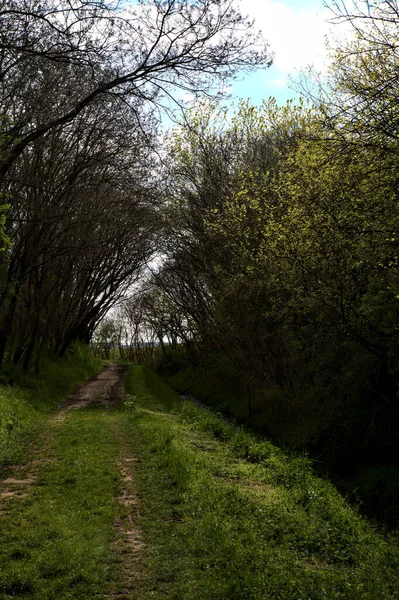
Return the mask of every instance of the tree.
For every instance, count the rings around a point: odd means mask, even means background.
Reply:
[[[235,316],[237,324],[246,323],[246,331],[252,331],[239,308],[241,298],[248,299],[252,314],[256,314],[260,341],[251,352],[246,348],[244,354],[256,355],[257,349],[262,348],[275,358],[275,370],[271,377],[286,392],[286,403],[300,409],[302,417],[320,412],[320,427],[337,426],[342,414],[346,414],[352,438],[372,451],[387,452],[394,439],[391,428],[398,418],[394,400],[398,377],[397,362],[399,351],[397,339],[399,277],[397,266],[397,156],[374,147],[333,143],[320,126],[320,116],[315,112],[312,137],[308,127],[284,156],[274,171],[255,170],[244,165],[230,198],[219,207],[210,225],[231,252],[231,267],[223,269],[225,290],[234,290],[225,314]],[[327,391],[331,385],[335,391],[332,398]],[[341,381],[350,382],[345,389]],[[240,299],[234,306],[233,297]]]
[[[47,342],[63,353],[69,342],[76,338],[88,339],[99,320],[135,278],[154,249],[156,195],[150,174],[155,181],[155,131],[160,108],[171,110],[171,101],[180,106],[179,95],[184,92],[214,94],[226,79],[241,70],[267,66],[268,51],[260,36],[250,32],[251,23],[234,8],[232,0],[148,0],[132,5],[81,0],[72,1],[4,0],[0,5],[0,116],[3,134],[0,140],[0,191],[8,195],[11,206],[6,226],[12,245],[1,258],[4,281],[0,291],[0,365],[10,339],[15,361],[23,360],[27,368],[38,338],[40,348]],[[12,331],[18,318],[19,331]]]
[[[372,452],[395,443],[390,426],[398,420],[393,401],[398,376],[397,363],[399,352],[397,337],[399,281],[397,267],[397,156],[376,146],[342,143],[325,128],[321,112],[302,104],[279,109],[271,102],[258,110],[244,103],[232,121],[217,119],[217,112],[201,109],[176,139],[169,204],[172,228],[165,248],[167,259],[155,280],[192,326],[192,337],[202,356],[208,356],[208,376],[248,400],[248,412],[255,418],[267,415],[268,427],[286,436],[282,423],[303,427],[304,435],[317,441],[328,426],[346,449],[344,436]],[[339,434],[339,422],[346,414],[346,432]]]
[[[169,300],[169,312],[182,314],[189,334],[180,336],[190,349],[195,343],[204,357],[223,352],[230,364],[229,378],[235,382],[235,390],[248,397],[248,408],[252,413],[252,386],[261,382],[265,385],[270,384],[279,351],[283,346],[271,319],[264,317],[267,310],[267,273],[250,275],[244,265],[248,258],[239,252],[235,243],[240,244],[241,238],[233,231],[223,232],[220,223],[240,184],[243,170],[274,173],[279,163],[305,127],[305,111],[285,109],[286,123],[285,131],[276,115],[276,104],[269,101],[259,113],[248,103],[242,103],[231,121],[224,118],[224,112],[206,104],[201,104],[186,121],[181,131],[173,134],[171,154],[174,158],[169,181],[166,215],[167,219],[164,249],[167,259],[155,277],[155,284]],[[257,233],[257,214],[253,223],[249,218],[245,239],[256,245]]]
[[[359,143],[378,146],[388,151],[396,151],[399,134],[399,105],[398,88],[399,78],[397,66],[399,59],[399,6],[396,0],[381,0],[374,2],[359,0],[348,2],[344,0],[328,0],[325,4],[331,9],[333,16],[332,20],[337,23],[348,22],[352,29],[352,34],[343,39],[330,52],[330,70],[328,79],[323,76],[315,76],[317,84],[311,99],[322,108],[325,126],[329,126],[340,139],[345,139],[347,143]]]
[[[117,95],[135,110],[137,100],[148,102],[154,107],[163,107],[166,98],[179,102],[177,91],[198,94],[214,90],[239,71],[269,66],[271,60],[265,43],[251,31],[251,23],[234,8],[232,0],[147,0],[132,6],[75,0],[71,3],[30,0],[3,0],[0,10],[0,108],[6,135],[2,150],[3,157],[0,173],[3,178],[12,165],[30,144],[52,130],[70,122],[98,98]],[[45,92],[51,100],[45,106],[37,104],[37,95]],[[79,81],[79,87],[71,90],[71,81]]]
[[[102,321],[100,326],[95,331],[92,341],[92,345],[97,356],[106,360],[110,360],[112,349],[116,349],[118,345],[118,330],[117,326],[112,319],[108,318]]]
[[[151,150],[143,140],[143,128],[138,128],[130,112],[123,105],[117,117],[110,109],[110,103],[101,102],[69,126],[49,133],[33,143],[28,155],[13,168],[11,189],[14,200],[9,219],[14,243],[8,254],[7,278],[12,289],[12,297],[3,297],[2,351],[10,333],[14,328],[14,361],[18,362],[23,357],[27,369],[35,346],[47,344],[63,352],[70,341],[77,338],[88,340],[98,321],[135,279],[154,249],[156,221],[149,175],[152,164]],[[13,325],[14,313],[17,319]]]

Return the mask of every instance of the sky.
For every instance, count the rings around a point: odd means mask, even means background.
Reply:
[[[309,65],[314,65],[318,70],[322,70],[326,63],[325,39],[332,27],[328,20],[332,13],[323,6],[322,0],[241,0],[241,12],[255,19],[255,25],[257,29],[261,29],[275,55],[274,64],[266,71],[260,71],[254,74],[246,75],[242,81],[234,82],[231,88],[232,97],[245,98],[251,98],[253,104],[258,104],[264,99],[274,96],[279,104],[283,104],[290,98],[295,98],[299,95],[290,87],[290,77],[295,79],[299,71]]]

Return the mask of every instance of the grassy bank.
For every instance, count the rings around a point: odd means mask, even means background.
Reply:
[[[0,470],[0,600],[9,600],[18,597],[34,600],[94,600],[132,597],[124,594],[131,581],[126,571],[131,568],[133,561],[126,565],[126,555],[130,551],[132,521],[130,503],[134,493],[129,494],[131,457],[125,431],[126,414],[121,404],[107,407],[95,401],[86,408],[64,411],[49,411],[61,398],[52,394],[45,412],[32,408],[35,396],[40,406],[46,397],[38,398],[37,390],[20,401],[41,421],[33,440],[25,430],[29,443],[25,445],[28,450],[20,454],[18,464],[9,464]],[[78,364],[72,357],[67,365],[60,364],[40,388],[51,391],[56,387],[65,391],[73,381],[71,369]],[[51,378],[56,375],[57,379],[51,383]]]
[[[332,485],[313,476],[310,462],[306,458],[290,457],[274,446],[230,425],[190,402],[182,401],[153,374],[140,367],[133,367],[127,381],[129,419],[127,426],[139,462],[136,471],[136,486],[141,499],[142,526],[147,542],[146,554],[151,584],[141,590],[140,598],[166,598],[183,600],[216,599],[270,600],[329,599],[355,600],[396,599],[399,595],[399,550],[395,537],[383,537],[342,498]]]
[[[46,415],[52,412],[65,397],[79,384],[83,382],[95,372],[101,369],[104,362],[93,358],[91,351],[85,346],[76,344],[66,357],[62,359],[54,355],[49,355],[45,358],[40,376],[36,376],[29,374],[25,375],[18,369],[6,365],[3,374],[3,381],[0,385],[0,467],[17,462],[21,460],[28,444],[38,432]]]
[[[347,422],[342,421],[341,434],[327,428],[321,435],[316,433],[320,425],[319,419],[323,412],[318,412],[314,419],[304,418],[300,407],[287,419],[277,418],[280,408],[284,406],[284,401],[278,388],[264,390],[262,406],[254,406],[250,419],[248,415],[248,400],[234,391],[234,385],[229,387],[221,385],[219,369],[224,362],[217,363],[202,372],[185,363],[186,357],[181,352],[180,370],[174,371],[178,366],[178,362],[174,364],[166,363],[167,368],[161,371],[166,382],[176,391],[191,395],[201,402],[240,424],[244,425],[256,433],[267,436],[280,447],[299,449],[317,459],[317,467],[320,474],[329,479],[367,516],[373,519],[381,526],[393,529],[399,528],[399,464],[396,456],[393,452],[388,460],[384,461],[379,458],[378,452],[369,454],[359,442],[355,453],[350,449],[357,443],[348,433],[344,434]],[[327,413],[330,400],[333,404],[335,400],[332,396],[326,404]],[[344,442],[340,437],[342,436],[346,438]],[[268,411],[269,403],[272,408]]]

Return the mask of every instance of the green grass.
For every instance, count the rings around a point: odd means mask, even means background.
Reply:
[[[19,482],[7,485],[14,495],[1,499],[0,600],[22,597],[31,600],[97,600],[110,597],[123,600],[391,600],[399,598],[399,540],[380,534],[348,504],[330,484],[314,476],[308,458],[288,455],[267,441],[257,438],[188,401],[184,401],[154,374],[142,367],[131,366],[126,382],[128,395],[125,406],[106,408],[97,404],[58,416],[48,412],[23,464],[8,469]],[[131,495],[125,504],[117,499],[126,488]],[[129,536],[131,528],[139,543],[132,547]],[[134,478],[122,474],[128,467]]]
[[[274,446],[232,426],[192,403],[182,401],[151,373],[142,368],[133,367],[126,385],[131,398],[128,428],[135,451],[141,461],[137,466],[136,485],[141,498],[142,525],[147,541],[147,558],[152,584],[141,590],[140,598],[164,598],[180,600],[266,600],[336,600],[393,600],[399,597],[399,551],[396,539],[382,536],[343,499],[332,485],[313,476],[310,461],[304,457],[288,456]]]
[[[88,348],[77,343],[64,359],[50,355],[46,357],[40,377],[29,374],[25,375],[18,369],[6,365],[3,372],[3,379],[14,385],[0,384],[0,467],[9,464],[17,463],[23,460],[24,452],[28,443],[40,430],[45,420],[45,415],[50,414],[75,387],[101,368],[104,362],[93,358]]]
[[[3,370],[5,377],[13,381],[16,386],[23,389],[31,406],[43,413],[48,413],[54,410],[67,395],[71,393],[78,384],[82,383],[90,376],[101,369],[105,362],[94,357],[89,347],[83,344],[75,343],[67,352],[66,356],[61,358],[55,354],[50,352],[44,357],[42,369],[38,377],[31,373],[23,374],[20,368],[12,365],[5,365]]]
[[[9,465],[3,469],[0,484],[0,515],[1,519],[0,548],[0,600],[22,597],[31,600],[96,600],[117,594],[118,600],[124,598],[123,592],[130,584],[130,576],[126,574],[125,554],[129,549],[124,531],[131,527],[130,508],[118,499],[128,484],[123,480],[122,467],[130,458],[130,442],[125,433],[126,412],[121,405],[109,409],[95,402],[86,408],[58,414],[53,411],[41,417],[41,426],[34,439],[29,440],[28,448],[17,465]],[[64,370],[55,370],[58,378],[64,373],[71,384],[70,370],[66,366]],[[53,389],[52,381],[46,381],[39,389]],[[59,380],[57,385],[63,389],[66,383]]]
[[[20,488],[28,495],[9,499],[4,505],[3,522],[0,551],[0,598],[4,600],[18,596],[41,600],[80,598],[102,598],[101,590],[107,577],[109,545],[114,536],[113,524],[117,513],[117,504],[115,500],[119,487],[119,474],[115,464],[118,448],[108,422],[116,418],[111,410],[100,419],[93,418],[92,410],[78,410],[69,415],[62,422],[55,421],[47,425],[45,438],[41,440],[41,447],[37,457],[48,460],[35,469],[28,465],[27,475],[35,475],[37,479],[31,489]]]

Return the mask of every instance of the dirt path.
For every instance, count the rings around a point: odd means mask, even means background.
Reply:
[[[64,596],[76,600],[102,597],[111,600],[136,598],[136,590],[146,571],[142,558],[144,546],[140,524],[141,520],[135,486],[135,467],[137,462],[125,427],[126,413],[118,408],[124,397],[124,382],[128,366],[111,364],[78,388],[62,404],[56,415],[49,419],[36,447],[32,451],[26,464],[9,468],[7,477],[0,484],[0,512],[4,542],[0,547],[0,600],[22,595],[30,600],[49,600]],[[88,408],[90,404],[94,410],[71,410]]]
[[[124,436],[116,432],[115,438],[120,442],[122,455],[117,464],[120,471],[121,479],[120,494],[116,499],[123,507],[114,525],[119,534],[113,545],[113,549],[123,555],[124,560],[119,566],[119,585],[113,592],[106,594],[107,600],[114,600],[127,597],[133,590],[138,573],[137,563],[140,551],[144,547],[139,524],[140,516],[137,499],[132,484],[134,473],[134,464],[137,459],[131,456],[125,456],[122,449]],[[68,410],[84,408],[90,404],[103,405],[107,408],[122,402],[125,394],[124,381],[129,367],[125,365],[109,364],[100,372],[78,387],[75,392],[65,399],[55,420],[63,420]]]
[[[122,402],[124,395],[124,380],[129,367],[125,365],[111,364],[104,367],[101,372],[93,376],[86,382],[77,388],[77,390],[66,399],[61,406],[61,412],[73,409],[83,408],[93,402],[101,404],[107,407]]]

